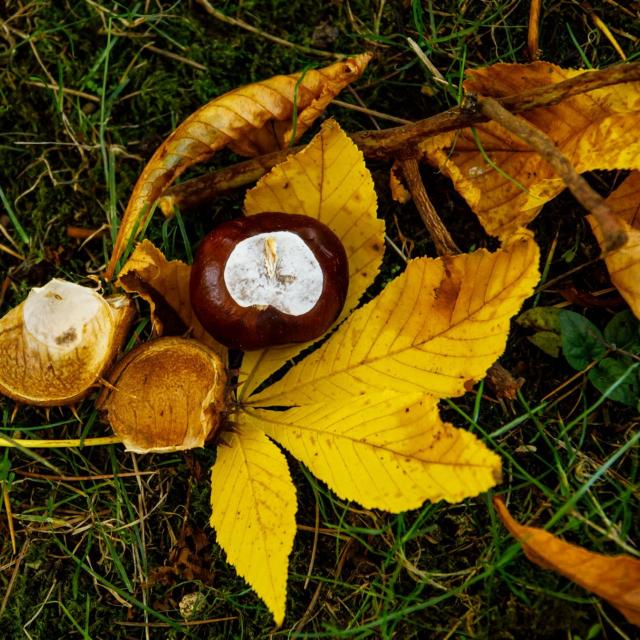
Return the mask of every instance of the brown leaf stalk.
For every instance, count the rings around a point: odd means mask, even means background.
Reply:
[[[530,60],[534,61],[540,59],[539,38],[539,29],[541,9],[541,0],[530,0],[530,9],[528,29],[528,34],[527,47]]]
[[[418,162],[415,157],[399,160],[410,192],[418,212],[431,236],[439,256],[459,254],[460,250],[457,246],[446,227],[438,215],[428,195],[421,177]]]
[[[511,113],[495,99],[488,97],[477,97],[477,103],[480,111],[528,144],[533,149],[546,161],[550,164],[579,202],[594,216],[601,228],[606,251],[612,251],[624,245],[627,240],[627,234],[620,220],[611,210],[602,197],[593,190],[583,177],[579,175],[567,157],[557,148],[552,139],[525,119]]]
[[[355,133],[350,136],[368,159],[390,159],[428,137],[486,122],[490,118],[476,109],[463,106],[454,108],[414,123],[378,131],[364,131]],[[174,206],[185,209],[203,204],[219,194],[254,182],[290,154],[299,151],[301,147],[294,147],[251,159],[177,185],[167,190],[159,202],[165,215],[171,215]],[[612,85],[640,80],[640,62],[616,65],[605,69],[588,72],[558,83],[534,88],[525,92],[497,99],[497,103],[513,114],[536,108],[552,106],[570,97]]]

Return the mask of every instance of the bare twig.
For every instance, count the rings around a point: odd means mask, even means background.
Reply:
[[[412,121],[402,118],[384,113],[365,107],[353,104],[337,99],[333,99],[332,104],[351,110],[360,112],[370,116],[386,120],[400,124],[411,124]]]
[[[528,35],[527,46],[530,60],[534,61],[540,59],[539,38],[539,30],[541,7],[541,0],[530,0],[530,9],[528,29]]]
[[[202,71],[206,71],[207,67],[203,64],[199,63],[184,56],[162,49],[151,44],[146,44],[143,48],[162,56],[182,63]]]
[[[38,81],[26,81],[25,84],[36,87],[49,89],[57,92],[61,92],[68,95],[79,97],[92,102],[100,103],[100,98],[92,94],[86,92],[68,88],[57,84]]]
[[[606,251],[612,251],[624,245],[627,240],[627,234],[620,220],[611,210],[603,198],[592,189],[583,177],[579,175],[567,157],[559,150],[551,139],[539,129],[523,118],[511,113],[501,105],[494,98],[477,98],[478,107],[480,111],[524,141],[540,155],[545,161],[549,163],[571,191],[577,200],[592,214],[599,224],[602,234]]]
[[[251,25],[240,19],[228,16],[212,6],[208,0],[196,0],[204,8],[206,12],[222,22],[248,31],[282,46],[293,48],[308,54],[326,58],[341,59],[347,56],[336,53],[330,52],[296,44],[263,31]]]
[[[444,255],[459,254],[460,250],[455,243],[446,227],[438,215],[428,196],[421,177],[417,159],[414,157],[400,160],[405,178],[417,209],[435,245],[438,255]]]
[[[486,122],[489,118],[478,110],[464,106],[455,108],[411,124],[379,131],[366,131],[354,133],[350,136],[368,159],[388,159],[432,136]],[[254,182],[289,155],[298,151],[301,147],[292,147],[243,162],[174,186],[167,190],[159,203],[165,215],[171,215],[174,206],[187,209],[201,205],[220,194]],[[608,69],[588,72],[558,83],[535,88],[528,91],[495,100],[501,106],[514,114],[536,108],[554,105],[570,97],[615,84],[640,80],[640,62],[613,66]]]

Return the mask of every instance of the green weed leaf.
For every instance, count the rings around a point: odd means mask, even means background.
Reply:
[[[604,358],[592,369],[588,372],[588,377],[591,382],[599,391],[603,393],[626,373],[629,367],[633,364],[630,358],[619,359],[615,358]],[[638,394],[639,388],[637,376],[630,375],[610,393],[609,398],[629,406],[635,407],[638,402]]]
[[[609,322],[604,329],[604,337],[607,343],[614,346],[636,354],[640,353],[640,340],[639,323],[631,311],[626,310],[616,314]]]
[[[576,370],[583,370],[591,363],[603,357],[607,349],[602,335],[599,329],[585,317],[572,311],[563,310],[560,316],[560,323],[563,353],[568,363]]]

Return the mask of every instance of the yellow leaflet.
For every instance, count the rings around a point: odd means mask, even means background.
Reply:
[[[626,178],[618,188],[607,197],[606,202],[613,212],[619,216],[627,226],[628,241],[623,247],[606,255],[605,260],[612,282],[627,302],[636,316],[640,319],[640,172],[634,171]],[[603,246],[600,228],[595,222],[592,216],[587,216],[592,229],[601,247]]]
[[[116,265],[126,246],[144,227],[155,201],[170,184],[189,167],[210,158],[219,150],[227,146],[238,154],[252,156],[283,148],[289,143],[293,130],[294,101],[297,110],[296,137],[300,136],[324,110],[335,96],[348,84],[360,77],[371,58],[371,54],[362,54],[320,69],[285,76],[280,75],[236,89],[216,98],[193,113],[170,135],[156,151],[139,176],[122,219],[106,275],[109,280],[114,273]]]
[[[398,512],[419,507],[425,500],[457,502],[485,491],[500,481],[501,462],[498,456],[486,448],[474,435],[442,422],[438,414],[437,399],[417,393],[405,394],[383,394],[357,397],[348,401],[333,401],[280,411],[247,409],[249,421],[263,430],[286,448],[343,499],[354,500],[367,508],[377,508]]]
[[[216,531],[218,543],[226,552],[228,561],[250,585],[271,611],[277,625],[281,625],[284,619],[289,555],[291,551],[296,530],[295,516],[297,505],[295,488],[292,482],[284,455],[261,431],[251,424],[240,426],[239,432],[225,435],[227,445],[218,447],[216,461],[212,470],[212,509],[211,524]]]
[[[410,262],[405,272],[372,301],[354,313],[325,344],[292,368],[282,379],[248,400],[255,406],[300,405],[342,399],[389,390],[402,393],[421,392],[440,398],[461,395],[476,381],[482,378],[489,367],[504,351],[509,328],[509,321],[532,291],[539,278],[538,265],[539,251],[530,231],[520,231],[503,248],[493,254],[483,249],[470,254],[434,259],[421,258]]]
[[[340,321],[356,306],[366,289],[370,286],[378,272],[384,250],[384,222],[376,218],[376,196],[372,179],[365,165],[362,154],[334,120],[323,123],[322,130],[305,149],[276,167],[248,192],[245,202],[246,214],[254,214],[267,211],[304,214],[316,218],[331,228],[342,241],[349,260],[349,292]],[[306,347],[309,343],[246,353],[241,368],[240,380],[245,383],[240,396],[245,398],[265,379]]]
[[[535,218],[543,204],[558,195],[565,186],[552,169],[539,155],[518,138],[496,123],[492,122],[476,126],[477,137],[491,164],[487,162],[471,129],[448,133],[425,140],[420,146],[428,161],[450,176],[456,189],[467,201],[488,233],[503,238]],[[640,82],[616,85],[572,97],[556,105],[528,111],[520,114],[549,136],[579,172],[600,169],[640,169],[640,138],[637,134],[637,126],[640,116]],[[467,91],[495,97],[510,95],[541,85],[556,83],[589,71],[564,69],[544,61],[530,64],[497,64],[487,68],[471,71],[464,85]],[[502,172],[497,172],[491,163],[498,166]]]

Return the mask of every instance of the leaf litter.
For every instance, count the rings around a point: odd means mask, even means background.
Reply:
[[[212,524],[229,560],[266,603],[278,625],[284,621],[288,559],[295,534],[296,492],[284,457],[272,438],[302,460],[341,497],[394,512],[418,507],[426,500],[459,500],[485,491],[500,481],[500,460],[473,435],[440,421],[438,399],[464,394],[504,351],[510,320],[532,292],[538,279],[538,248],[531,233],[522,227],[564,186],[530,155],[533,165],[498,168],[530,152],[490,123],[472,132],[428,139],[421,150],[451,175],[458,190],[467,198],[489,232],[500,235],[503,247],[492,253],[482,249],[469,254],[417,259],[376,298],[350,315],[380,267],[383,228],[375,215],[375,193],[360,153],[336,124],[329,120],[308,147],[275,168],[246,196],[246,214],[274,209],[322,217],[342,239],[350,256],[352,286],[340,327],[321,346],[288,371],[282,379],[256,393],[262,382],[305,347],[301,345],[245,354],[238,393],[240,404],[236,429],[225,433],[212,472]],[[581,171],[601,167],[634,168],[635,141],[624,136],[638,109],[632,85],[598,90],[586,102],[583,95],[530,112],[564,150]],[[145,226],[140,224],[160,194],[180,172],[235,138],[226,132],[217,143],[205,143],[209,114],[205,107],[182,124],[146,167],[130,201],[106,275],[110,278],[127,245]],[[166,341],[196,345],[207,339],[195,322],[183,289],[189,266],[169,262],[145,240],[121,271],[121,287],[138,293],[151,304],[155,333],[183,333],[187,337],[161,339],[147,344],[152,348]],[[522,82],[549,82],[577,74],[538,65],[502,65],[474,72],[466,89],[486,92],[488,77],[499,95],[519,90]],[[236,144],[237,149],[251,155],[281,147],[292,135],[290,100],[284,107],[273,137],[263,140],[260,124],[244,127]],[[569,109],[576,122],[586,122],[597,106],[599,116],[577,146],[565,144],[576,132],[558,134],[553,125],[572,121],[561,109]],[[613,281],[624,290],[626,279],[614,275],[634,265],[633,242],[607,258]],[[637,624],[632,604],[619,599],[619,578],[613,573],[612,589],[597,591]],[[369,58],[362,56],[343,68],[340,88],[362,73]],[[309,126],[329,102],[309,95],[310,114],[300,120],[300,131]],[[121,388],[119,375],[137,355],[135,349],[113,374],[111,394]],[[499,502],[496,507],[516,538],[527,540]],[[247,105],[241,92],[229,99],[244,116]],[[181,148],[195,126],[198,149]],[[459,153],[474,165],[466,173],[455,165]],[[160,391],[144,401],[154,414]],[[590,589],[592,584],[561,568],[564,574]],[[624,191],[615,207],[623,216],[627,197]],[[187,398],[192,385],[188,382],[175,396]],[[339,450],[343,464],[332,463],[331,451]],[[601,154],[598,141],[615,141]],[[345,191],[345,176],[356,176]],[[158,418],[141,420],[143,429]],[[264,97],[267,83],[255,89]],[[304,82],[304,75],[283,82]],[[159,387],[173,386],[170,376]],[[498,202],[483,196],[499,193]],[[634,289],[626,294],[633,307]],[[633,230],[634,215],[625,223]],[[585,161],[598,154],[598,163]],[[171,365],[160,366],[168,375]]]

